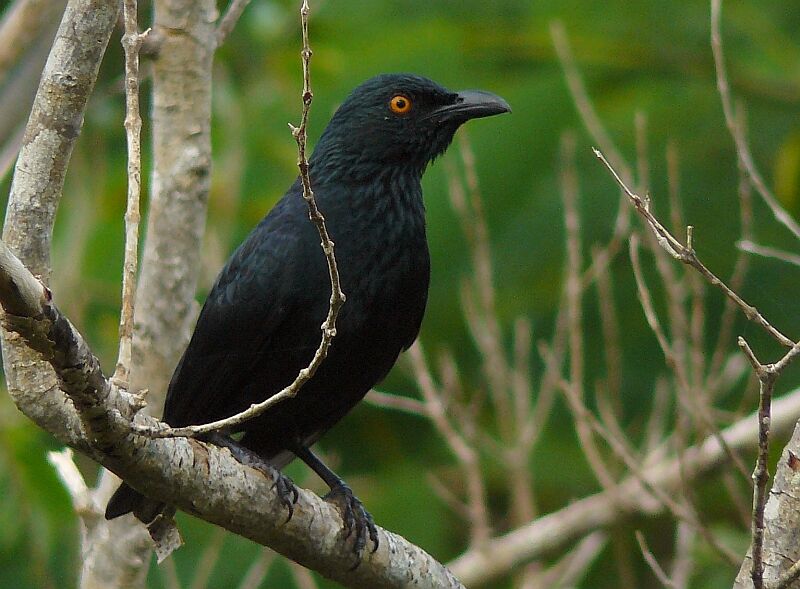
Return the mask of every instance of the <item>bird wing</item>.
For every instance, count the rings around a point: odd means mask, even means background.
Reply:
[[[232,256],[220,273],[201,311],[191,340],[170,381],[163,418],[174,427],[220,419],[234,413],[254,399],[242,399],[242,392],[257,372],[263,373],[263,365],[257,371],[255,366],[269,356],[268,352],[285,330],[284,324],[290,316],[293,320],[303,302],[303,292],[297,288],[297,278],[309,262],[303,259],[304,227],[297,222],[297,204],[289,201],[300,196],[291,191],[253,231]],[[266,381],[264,399],[271,384]],[[309,225],[308,219],[300,219]]]

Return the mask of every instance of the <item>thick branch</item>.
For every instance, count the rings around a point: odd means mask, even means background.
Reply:
[[[41,0],[18,0],[12,4],[6,6],[0,26],[0,78],[0,82],[4,81],[9,71],[15,67],[21,54],[30,49],[31,45],[42,32],[49,28],[52,22],[56,22],[66,3],[65,1]]]
[[[539,518],[527,525],[490,541],[479,550],[469,550],[447,566],[469,587],[482,584],[581,537],[593,530],[616,524],[636,512],[652,514],[653,505],[641,491],[641,484],[635,476],[622,481],[617,487],[579,500],[558,511]],[[716,437],[711,435],[700,444],[686,449],[680,461],[675,458],[665,458],[663,448],[642,459],[641,464],[653,465],[642,470],[641,475],[653,486],[669,492],[706,474],[727,461],[727,453]],[[792,428],[800,415],[800,388],[773,402],[772,435],[783,435]],[[722,438],[731,449],[750,448],[757,442],[757,414],[751,414],[720,432]]]
[[[205,520],[270,547],[280,553],[349,587],[406,587],[457,588],[462,586],[449,571],[423,551],[397,535],[379,529],[379,549],[374,553],[367,553],[358,567],[353,569],[353,557],[337,507],[302,489],[292,519],[286,522],[286,510],[274,487],[276,473],[269,477],[236,461],[228,450],[189,439],[155,440],[128,434],[126,417],[131,412],[124,394],[110,384],[100,371],[97,361],[81,337],[52,303],[48,292],[0,242],[0,302],[7,311],[6,319],[17,332],[43,355],[57,373],[62,387],[75,406],[62,402],[48,430],[62,441],[77,448],[119,475],[136,488],[146,488],[149,496],[172,504]],[[65,425],[76,422],[75,407],[94,436],[89,439]],[[153,422],[152,418],[140,414],[135,417],[140,422]],[[11,308],[22,315],[7,315]]]
[[[188,340],[196,315],[195,295],[201,264],[202,239],[205,231],[211,166],[211,79],[215,34],[216,3],[211,0],[163,0],[155,3],[154,26],[148,38],[156,41],[158,49],[152,72],[152,114],[151,118],[153,163],[148,215],[140,278],[136,293],[135,329],[132,353],[131,390],[149,388],[148,413],[160,414],[169,378]]]
[[[64,181],[67,165],[81,128],[88,97],[94,85],[101,60],[118,15],[120,5],[114,0],[72,0],[67,7],[43,72],[16,165],[6,215],[3,238],[9,249],[23,261],[27,268],[47,282],[50,271],[50,249],[53,224]],[[9,392],[19,408],[38,423],[46,423],[51,427],[63,427],[56,416],[58,405],[64,401],[52,372],[34,353],[4,337],[3,358]],[[67,425],[76,432],[80,428],[74,412]]]
[[[797,477],[800,470],[800,426],[796,426],[791,439],[784,449],[781,457],[777,464],[775,477],[764,512],[763,561],[763,577],[764,585],[776,589],[787,589],[800,573],[800,546],[797,541],[797,531],[800,527],[800,498],[797,492]],[[753,563],[753,556],[749,552],[741,567],[734,584],[734,589],[749,589],[755,586],[752,577]],[[774,416],[772,422],[774,436],[776,423],[782,419],[783,408],[779,399],[773,403]]]

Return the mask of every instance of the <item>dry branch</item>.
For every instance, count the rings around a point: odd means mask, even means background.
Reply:
[[[122,296],[119,333],[119,347],[117,364],[113,379],[127,387],[130,375],[134,321],[135,293],[135,283],[138,265],[140,209],[139,204],[141,188],[141,132],[142,122],[139,110],[139,52],[142,42],[142,36],[138,33],[137,0],[123,0],[123,15],[125,31],[122,41],[125,55],[125,83],[126,109],[125,126],[128,149],[128,185],[127,204],[125,216],[125,249],[122,278]]]
[[[800,226],[780,204],[774,194],[770,191],[755,164],[746,139],[743,128],[736,117],[725,67],[722,39],[720,29],[722,0],[711,0],[711,45],[716,71],[718,92],[720,96],[726,123],[735,143],[737,156],[742,167],[745,171],[753,186],[768,206],[776,220],[788,229],[796,238],[800,239]]]
[[[583,498],[557,511],[544,516],[506,534],[492,539],[480,550],[469,550],[447,565],[467,586],[480,585],[585,535],[593,530],[610,526],[624,520],[636,512],[652,514],[654,505],[641,494],[641,482],[635,477],[629,477],[620,482],[616,488]],[[665,448],[661,447],[642,459],[641,463],[647,465],[640,474],[650,485],[671,492],[680,486],[682,468],[688,478],[683,483],[689,483],[727,462],[727,453],[715,436],[709,436],[702,442],[685,450],[682,460],[667,457]],[[786,435],[800,416],[800,388],[773,402],[772,435]],[[758,439],[757,414],[751,414],[722,430],[721,436],[729,447],[735,450],[752,447]],[[657,505],[656,511],[664,510],[663,506]]]
[[[195,437],[211,432],[226,429],[232,429],[262,414],[271,407],[296,395],[304,384],[310,380],[327,356],[328,350],[336,333],[335,323],[340,309],[345,301],[345,296],[341,289],[338,270],[334,252],[334,244],[328,233],[324,217],[317,207],[309,175],[309,167],[306,150],[308,116],[313,96],[310,80],[310,60],[312,53],[309,43],[308,28],[309,5],[305,0],[300,8],[303,44],[301,52],[303,74],[302,109],[300,126],[296,127],[290,126],[298,146],[298,165],[303,191],[303,197],[307,204],[310,219],[314,224],[320,236],[322,249],[326,259],[332,291],[327,315],[321,327],[322,335],[320,343],[307,367],[301,369],[293,382],[260,403],[255,403],[245,410],[231,416],[208,423],[176,428],[159,426],[155,427],[138,424],[133,425],[134,430],[140,434],[158,438],[177,437]]]
[[[771,325],[756,308],[747,303],[716,276],[700,261],[693,248],[692,238],[693,232],[691,226],[687,227],[687,245],[681,243],[650,213],[648,201],[632,191],[623,180],[601,152],[595,149],[594,153],[604,164],[630,200],[636,210],[645,220],[656,237],[660,246],[675,259],[694,268],[713,286],[718,288],[731,300],[738,306],[746,317],[764,329],[780,344],[790,348],[794,346],[794,342]]]
[[[352,569],[352,554],[344,538],[344,528],[337,508],[302,488],[292,519],[287,522],[285,508],[274,488],[274,479],[236,461],[228,450],[187,439],[156,440],[130,435],[126,417],[130,417],[131,409],[125,394],[112,386],[99,370],[99,365],[81,337],[52,303],[48,292],[0,242],[0,302],[6,310],[6,321],[41,353],[58,374],[61,387],[73,403],[62,403],[53,416],[61,426],[48,429],[60,440],[79,449],[139,488],[147,488],[149,495],[262,544],[349,587],[462,587],[452,574],[423,551],[398,536],[380,529],[380,543],[377,552],[365,554],[358,568]],[[92,437],[86,438],[80,429],[68,427],[77,421],[76,410]],[[135,417],[142,423],[153,419],[140,414]]]
[[[149,440],[131,434],[129,421],[135,408],[129,396],[110,384],[81,336],[55,307],[48,291],[0,241],[0,303],[6,310],[5,321],[18,335],[7,336],[20,349],[24,340],[48,361],[50,368],[5,354],[12,393],[17,404],[41,427],[124,477],[138,488],[147,488],[149,494],[249,538],[272,546],[278,551],[350,587],[404,587],[410,584],[429,587],[462,587],[449,572],[421,550],[390,533],[381,531],[380,550],[367,556],[356,571],[351,569],[352,555],[342,536],[343,524],[336,508],[303,490],[291,521],[286,523],[286,511],[274,490],[272,478],[236,462],[226,450],[188,440]],[[116,18],[118,3],[76,0],[68,8],[63,25],[72,33],[60,35],[47,66],[19,162],[5,231],[15,246],[46,277],[52,223],[71,147],[79,131],[86,100],[94,82],[100,58]],[[191,140],[199,135],[195,126],[188,137],[177,134],[191,152],[191,173],[202,171],[205,162]],[[176,14],[165,11],[159,26],[169,29]],[[191,198],[204,194],[207,183],[189,183],[195,190]],[[182,37],[177,26],[170,29],[163,42]],[[152,423],[151,419],[138,413],[137,424]],[[157,92],[155,112],[168,105],[160,103]],[[45,378],[41,375],[55,372],[58,380]],[[180,157],[184,150],[176,148],[172,156]],[[20,378],[17,367],[29,371]],[[170,74],[186,69],[185,62]],[[60,125],[55,129],[47,128],[47,122]],[[186,214],[177,217],[185,225]],[[168,180],[157,177],[154,184]],[[169,50],[161,54],[176,57]],[[264,498],[253,503],[252,496]]]

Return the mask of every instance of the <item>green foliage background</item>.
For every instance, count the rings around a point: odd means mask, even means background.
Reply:
[[[531,319],[535,339],[550,337],[562,285],[564,254],[563,210],[558,188],[558,143],[563,130],[577,129],[585,250],[610,235],[619,192],[594,157],[565,85],[548,33],[551,20],[563,21],[598,112],[629,161],[634,161],[634,114],[647,115],[653,199],[657,210],[666,211],[665,146],[671,141],[679,148],[684,215],[695,227],[696,249],[707,265],[724,277],[731,273],[738,229],[736,156],[722,117],[709,44],[709,5],[705,2],[621,1],[361,1],[327,0],[312,3],[313,90],[310,138],[317,138],[339,101],[359,82],[379,72],[406,71],[424,74],[451,88],[484,88],[506,97],[514,114],[467,125],[475,152],[492,241],[501,325],[508,330],[518,315]],[[197,294],[200,301],[227,255],[281,195],[296,175],[296,150],[285,123],[298,120],[300,103],[299,28],[295,2],[255,0],[216,59],[214,77],[214,165],[204,272]],[[118,32],[111,44],[68,177],[54,245],[54,293],[60,305],[82,330],[109,371],[115,359],[125,191],[124,99],[121,93],[122,59]],[[436,497],[426,480],[427,471],[451,472],[453,461],[427,422],[363,405],[322,441],[380,525],[404,535],[444,561],[457,556],[466,545],[466,525]],[[800,6],[793,1],[748,1],[724,6],[723,28],[732,87],[747,108],[752,146],[758,164],[786,208],[798,219],[800,210]],[[44,455],[58,445],[21,416],[4,394],[0,405],[0,587],[75,587],[79,560],[78,528],[69,500]],[[461,315],[458,290],[470,267],[463,238],[447,198],[444,168],[440,161],[429,170],[424,181],[433,267],[431,298],[421,337],[429,352],[453,349],[467,381],[482,387],[474,348]],[[663,371],[663,357],[641,314],[627,258],[622,255],[612,268],[621,317],[624,349],[623,419],[635,435],[649,406],[655,377]],[[578,448],[571,419],[559,401],[531,466],[542,513],[599,490]],[[797,294],[800,269],[758,258],[742,294],[789,336],[800,333]],[[632,539],[634,528],[649,532],[655,553],[668,553],[672,526],[667,517],[626,521],[613,531],[614,543],[590,572],[585,587],[620,587],[614,555],[628,552],[638,587],[656,586]],[[243,539],[226,536],[208,587],[236,587],[259,549]],[[699,499],[712,528],[743,552],[748,535],[714,488],[700,488]],[[178,574],[187,586],[214,532],[210,526],[182,516],[186,545],[175,557]],[[735,574],[708,549],[699,548],[693,587],[729,587]],[[755,208],[756,238],[764,244],[796,250],[797,246],[759,201]],[[596,310],[587,302],[587,386],[600,376],[602,345]],[[417,394],[402,362],[381,389],[413,396]],[[503,479],[491,478],[489,491],[498,532],[504,530]],[[741,320],[737,328],[767,357],[777,358],[778,349]],[[287,566],[274,564],[263,587],[291,587]],[[719,317],[721,299],[714,292],[707,296],[711,324]],[[797,366],[781,382],[781,393],[799,381]],[[96,473],[92,464],[80,462],[90,482]],[[150,586],[162,587],[162,578],[154,569]],[[147,111],[149,86],[143,83],[143,112]],[[289,473],[303,479],[303,468],[293,464]],[[142,24],[149,23],[148,6],[142,6]],[[8,195],[9,178],[4,179],[0,195]],[[511,587],[510,579],[494,586]]]

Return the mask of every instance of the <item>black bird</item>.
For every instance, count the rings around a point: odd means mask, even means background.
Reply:
[[[278,404],[242,426],[239,443],[213,436],[211,441],[244,448],[279,469],[299,456],[331,487],[331,496],[342,501],[346,530],[356,532],[355,551],[364,547],[367,531],[377,548],[377,537],[370,516],[343,481],[312,453],[309,448],[391,370],[400,352],[411,345],[418,333],[426,305],[430,270],[421,182],[426,166],[449,146],[458,127],[467,120],[511,111],[507,103],[496,95],[478,91],[452,92],[422,76],[404,74],[375,76],[355,89],[334,114],[310,158],[310,176],[317,202],[333,239],[345,301],[338,318],[335,337],[326,359],[296,397]],[[331,293],[327,267],[316,228],[310,221],[299,178],[229,259],[209,293],[190,342],[169,383],[163,420],[173,426],[200,424],[229,416],[284,389],[310,361],[319,343]],[[105,516],[110,519],[132,511],[143,520],[152,520],[165,505],[153,502],[123,483],[109,502]],[[291,515],[292,485],[282,490]]]

